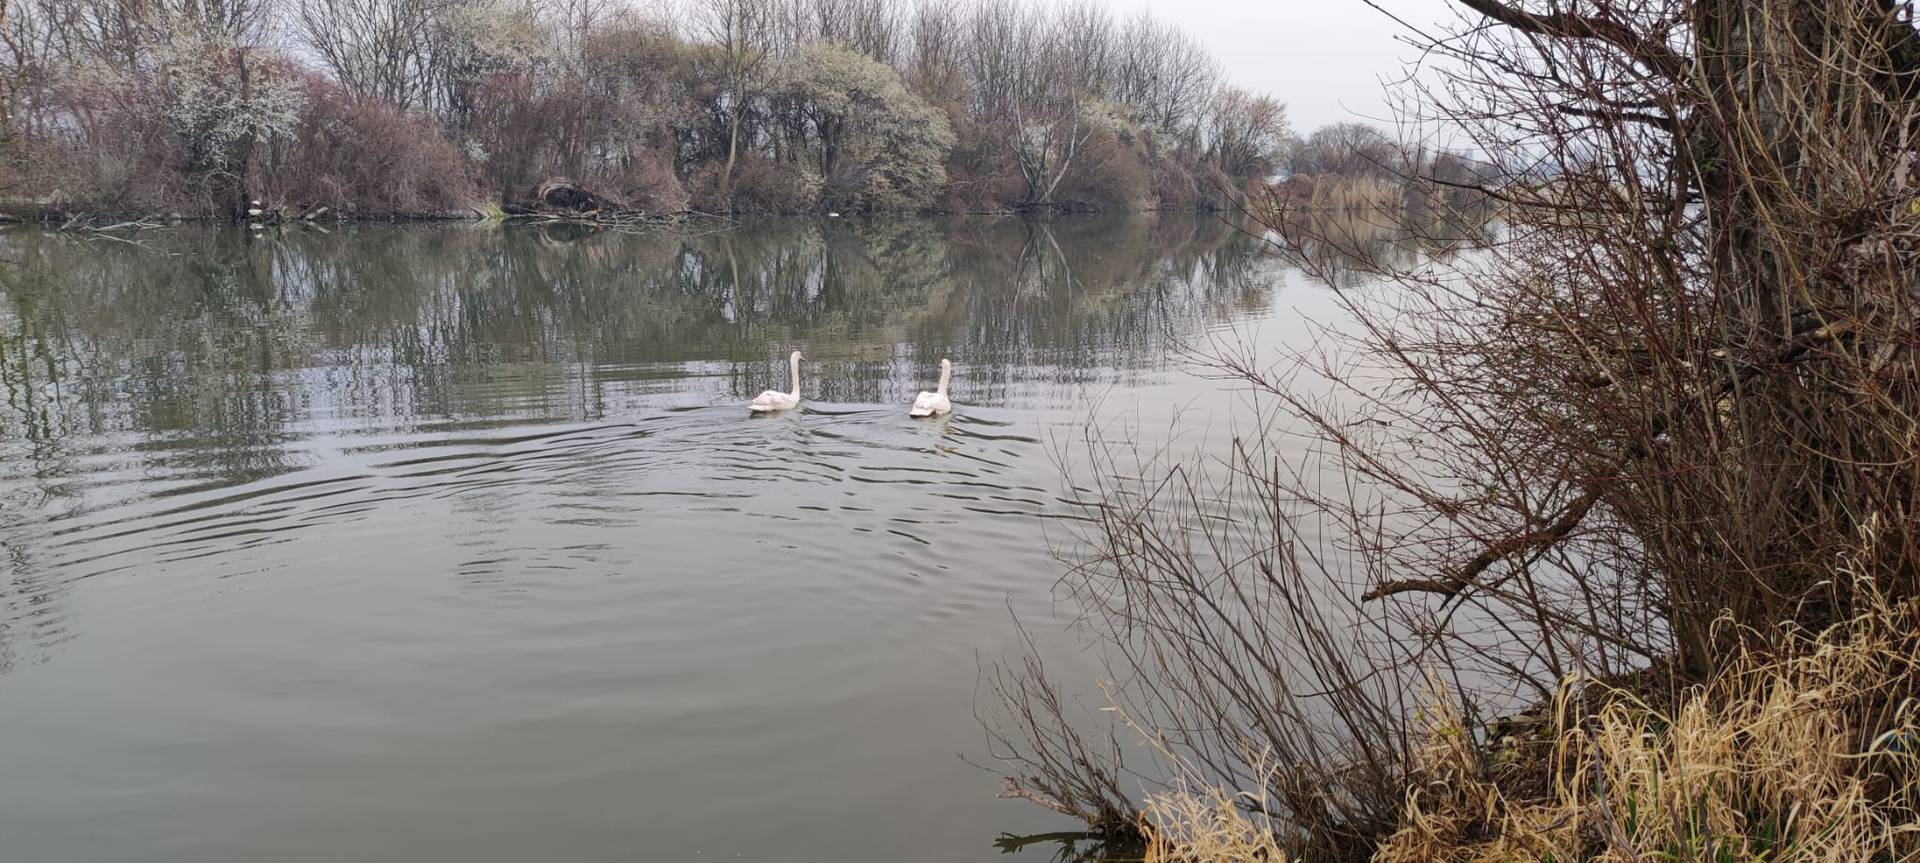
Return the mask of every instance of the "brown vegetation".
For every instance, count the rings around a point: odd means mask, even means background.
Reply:
[[[1250,387],[1268,414],[1223,462],[1169,464],[1095,438],[1092,465],[1077,472],[1092,529],[1067,583],[1114,656],[1112,707],[1156,742],[1158,764],[1098,768],[1139,783],[1170,774],[1220,789],[1294,857],[1319,860],[1404,859],[1645,860],[1911,860],[1912,778],[1880,753],[1911,735],[1914,680],[1911,605],[1920,595],[1920,345],[1913,274],[1920,268],[1920,195],[1911,180],[1920,93],[1920,34],[1898,5],[1874,0],[1651,0],[1555,2],[1459,0],[1463,22],[1426,46],[1453,64],[1427,105],[1487,157],[1488,176],[1443,177],[1437,168],[1411,174],[1401,233],[1427,239],[1414,257],[1384,256],[1288,208],[1292,195],[1387,209],[1379,189],[1299,189],[1254,209],[1307,268],[1329,277],[1350,316],[1339,337],[1274,366],[1229,343],[1207,352],[1213,369]],[[1534,788],[1478,785],[1513,723],[1493,720],[1529,704],[1558,706]],[[1500,201],[1500,241],[1454,258],[1462,218],[1448,191],[1464,186]],[[1060,735],[1033,746],[1008,733],[1012,782],[1044,796]],[[1442,735],[1456,750],[1436,760],[1421,711],[1437,681],[1458,700]],[[1010,713],[1012,726],[1084,721],[1046,710]],[[1358,289],[1333,266],[1384,276],[1391,289]]]
[[[1481,747],[1456,713],[1439,704],[1412,769],[1415,776],[1402,826],[1374,856],[1377,863],[1474,863],[1517,860],[1618,861],[1657,859],[1729,861],[1795,860],[1846,863],[1911,860],[1920,854],[1920,649],[1920,605],[1874,608],[1815,637],[1797,629],[1772,633],[1778,643],[1765,651],[1750,645],[1731,655],[1713,679],[1674,698],[1668,693],[1650,703],[1645,693],[1578,677],[1564,683],[1542,728]]]
[[[1495,863],[1569,861],[1699,860],[1732,863],[1791,860],[1825,863],[1882,863],[1920,857],[1920,630],[1920,604],[1879,606],[1818,636],[1794,629],[1775,633],[1775,647],[1741,650],[1711,680],[1678,693],[1581,678],[1568,679],[1534,724],[1510,728],[1498,739],[1483,739],[1443,690],[1424,707],[1422,743],[1412,754],[1401,826],[1373,854],[1374,863]],[[1140,817],[1150,863],[1280,863],[1290,858],[1269,825],[1252,813],[1267,809],[1266,801],[1208,788],[1179,787],[1147,797]]]

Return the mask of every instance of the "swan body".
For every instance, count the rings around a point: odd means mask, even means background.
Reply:
[[[949,413],[952,408],[948,393],[952,372],[951,360],[943,358],[941,362],[941,375],[937,390],[933,392],[922,391],[918,395],[908,413],[913,417],[922,417]]]
[[[783,392],[772,390],[764,391],[754,398],[748,407],[752,413],[763,413],[786,410],[797,407],[800,401],[799,366],[804,355],[796,349],[789,356],[791,392]]]

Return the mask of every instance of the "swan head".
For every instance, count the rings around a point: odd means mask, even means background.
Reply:
[[[952,368],[952,364],[950,359],[944,358],[940,362],[940,366],[943,373],[950,372]]]
[[[795,350],[790,353],[790,362],[798,362],[805,359],[801,351],[799,350]]]

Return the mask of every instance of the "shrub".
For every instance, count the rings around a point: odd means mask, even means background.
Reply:
[[[800,165],[776,162],[751,151],[741,152],[734,169],[730,199],[720,188],[721,164],[707,164],[688,181],[689,195],[694,208],[705,212],[762,214],[811,212],[818,206],[822,184],[818,175]]]
[[[1096,103],[1082,111],[1083,119],[1092,129],[1053,195],[1054,204],[1069,210],[1141,209],[1150,205],[1151,183],[1147,142],[1139,129],[1126,119],[1119,107]]]
[[[276,199],[302,205],[322,205],[366,215],[421,214],[454,211],[474,205],[481,199],[466,153],[444,138],[430,121],[381,103],[355,100],[337,86],[313,76],[307,80],[306,106],[279,179],[271,193]]]
[[[50,204],[146,213],[174,211],[203,215],[237,211],[246,183],[256,180],[263,154],[286,143],[301,110],[301,79],[290,62],[269,52],[240,48],[231,41],[190,29],[160,31],[141,74],[105,64],[74,64],[37,82],[31,109],[41,113],[38,135],[20,142],[22,174],[28,196],[60,198]]]
[[[677,212],[689,208],[689,195],[686,187],[674,173],[669,155],[649,150],[633,160],[632,164],[612,179],[620,198],[630,206],[653,212]]]
[[[1192,174],[1177,161],[1170,158],[1161,157],[1153,160],[1149,167],[1152,200],[1159,209],[1195,209],[1201,200],[1201,193]]]
[[[1005,138],[992,124],[968,121],[957,126],[956,144],[947,160],[948,185],[945,197],[947,207],[959,211],[976,212],[1005,210],[1024,199],[1025,184],[1013,159],[1003,146]]]
[[[188,185],[179,168],[185,157],[168,131],[162,102],[151,88],[110,68],[96,67],[52,76],[39,100],[51,111],[69,113],[80,121],[62,132],[30,138],[24,143],[23,176],[30,196],[58,198],[48,202],[56,206],[97,207],[155,212],[190,206]]]

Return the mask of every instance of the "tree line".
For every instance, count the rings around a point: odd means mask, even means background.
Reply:
[[[0,0],[0,156],[8,199],[122,211],[241,215],[257,200],[364,215],[430,213],[511,197],[550,177],[565,177],[631,207],[719,212],[1203,208],[1227,205],[1281,168],[1295,141],[1282,102],[1228,84],[1216,60],[1192,37],[1145,14],[1124,18],[1089,0],[1049,7],[1016,0],[691,0],[651,9],[602,0]]]

